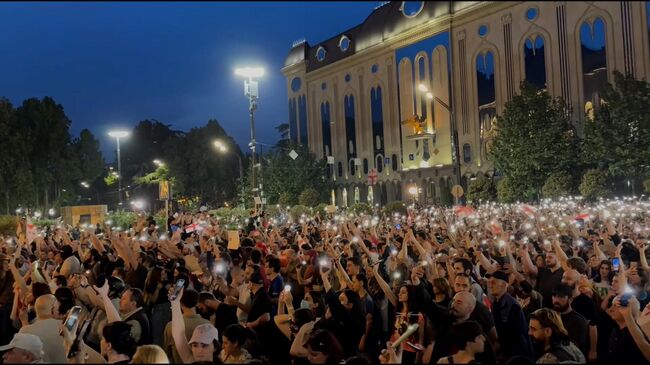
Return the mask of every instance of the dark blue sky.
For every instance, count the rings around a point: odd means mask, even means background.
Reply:
[[[275,143],[278,138],[274,126],[288,121],[288,106],[285,79],[279,71],[294,40],[305,36],[312,45],[362,22],[380,2],[127,2],[105,3],[91,2],[11,3],[1,2],[0,8],[0,96],[6,97],[18,107],[25,98],[50,96],[63,106],[72,123],[72,132],[76,137],[83,128],[88,128],[100,139],[103,153],[108,161],[113,161],[114,142],[105,133],[114,126],[131,127],[142,119],[153,118],[183,131],[203,124],[210,118],[217,119],[243,147],[248,143],[247,99],[243,96],[243,80],[233,75],[233,68],[243,64],[259,64],[265,66],[267,73],[260,83],[260,100],[256,120],[257,137],[260,142]]]

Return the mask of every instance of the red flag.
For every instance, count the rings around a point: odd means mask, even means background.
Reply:
[[[454,211],[457,216],[461,218],[464,218],[474,214],[475,210],[471,207],[465,206],[458,206],[454,208]]]
[[[198,223],[192,223],[194,224],[187,225],[185,228],[186,233],[190,233],[195,231],[197,229],[198,225]]]
[[[532,217],[533,216],[534,216],[537,211],[535,208],[527,204],[523,204],[521,205],[520,206],[520,210],[526,214],[527,215]]]
[[[577,215],[574,219],[577,220],[584,220],[589,218],[589,214],[587,213],[581,212],[581,213]]]

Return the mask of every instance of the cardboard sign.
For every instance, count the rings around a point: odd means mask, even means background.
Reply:
[[[239,230],[229,230],[228,233],[228,243],[227,248],[230,250],[237,250],[240,246]]]

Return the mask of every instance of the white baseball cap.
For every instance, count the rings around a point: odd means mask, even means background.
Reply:
[[[43,344],[41,340],[38,336],[32,334],[22,333],[16,333],[10,343],[4,346],[0,346],[0,351],[6,351],[14,348],[18,348],[24,350],[33,354],[36,358],[40,359],[44,356],[43,349]]]
[[[194,343],[209,344],[213,342],[214,340],[218,340],[218,330],[211,324],[203,324],[196,327],[193,333],[192,337],[188,343],[190,344]]]

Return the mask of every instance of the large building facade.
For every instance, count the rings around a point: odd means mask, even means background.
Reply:
[[[358,202],[382,204],[395,200],[416,200],[429,204],[439,204],[449,199],[449,189],[458,182],[466,188],[469,181],[480,174],[494,175],[494,167],[488,156],[495,117],[518,92],[520,83],[524,80],[565,100],[572,107],[578,130],[588,121],[591,110],[600,103],[599,86],[613,79],[613,71],[619,71],[650,80],[650,1],[616,2],[478,2],[466,1],[450,2],[394,1],[381,4],[360,24],[314,46],[303,40],[293,44],[282,70],[287,80],[290,134],[294,141],[308,146],[311,152],[329,161],[328,177],[336,182],[336,189],[330,193],[336,205],[345,206]]]

